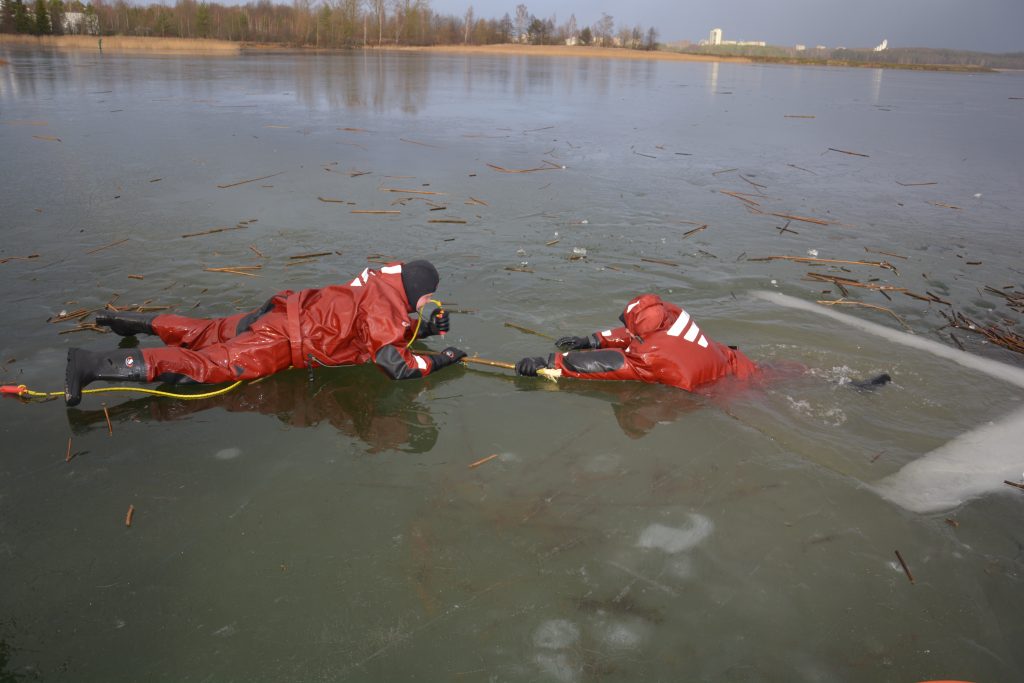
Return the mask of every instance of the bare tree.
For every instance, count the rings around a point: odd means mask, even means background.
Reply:
[[[612,44],[612,38],[614,31],[614,21],[613,17],[603,12],[601,19],[593,26],[593,32],[599,43],[603,46],[608,46]]]
[[[368,0],[371,10],[376,16],[378,27],[378,41],[377,45],[381,47],[383,40],[383,32],[386,15],[386,0]]]
[[[470,35],[474,21],[474,10],[472,5],[469,5],[466,11],[464,22],[465,25],[464,30],[464,38],[463,43],[468,44]]]
[[[571,14],[569,19],[565,26],[564,31],[567,38],[571,39],[577,37],[578,32],[577,23],[576,19],[575,14]]]
[[[526,33],[530,22],[530,14],[525,4],[520,4],[516,6],[515,13],[514,27],[515,33],[513,42],[519,43],[524,33]]]

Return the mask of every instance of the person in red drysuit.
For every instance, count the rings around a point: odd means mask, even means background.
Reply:
[[[635,380],[672,386],[691,391],[728,376],[744,379],[756,373],[759,369],[748,357],[734,348],[711,340],[682,308],[664,301],[656,294],[643,294],[630,301],[620,318],[624,325],[583,337],[562,337],[556,341],[556,346],[569,353],[555,353],[547,357],[527,357],[516,363],[516,374],[534,376],[540,368],[560,368],[563,377],[608,380]]]
[[[177,383],[218,383],[259,378],[292,367],[337,366],[374,362],[393,379],[419,378],[454,363],[467,354],[451,346],[434,355],[418,355],[407,349],[415,334],[419,339],[449,330],[448,312],[438,310],[429,321],[421,319],[416,333],[417,321],[409,315],[427,305],[441,278],[430,262],[418,259],[407,263],[395,262],[376,270],[365,269],[348,284],[276,293],[258,310],[219,319],[198,319],[175,315],[146,315],[116,312],[97,315],[97,322],[124,336],[140,333],[155,334],[168,346],[162,348],[126,349],[110,352],[95,352],[74,348],[69,350],[65,381],[65,401],[71,407],[81,400],[81,389],[94,380]]]

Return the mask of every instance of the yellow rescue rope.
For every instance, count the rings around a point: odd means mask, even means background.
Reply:
[[[111,392],[134,392],[158,396],[189,400],[195,400],[215,397],[230,392],[244,382],[240,380],[230,385],[217,390],[201,393],[176,393],[141,387],[106,387],[80,390],[82,394],[89,394]],[[47,398],[65,395],[63,391],[55,392],[42,392],[30,390],[24,385],[7,385],[0,388],[0,393],[21,396],[28,396],[36,398]]]

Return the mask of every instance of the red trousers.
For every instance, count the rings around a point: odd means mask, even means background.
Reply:
[[[243,313],[220,319],[199,319],[176,315],[159,315],[152,321],[153,329],[167,347],[142,350],[147,369],[147,380],[176,383],[218,383],[263,377],[288,368],[292,365],[285,308],[281,304],[258,317],[239,334],[238,327],[243,318],[253,314]]]

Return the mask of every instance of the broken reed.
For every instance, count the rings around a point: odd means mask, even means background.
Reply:
[[[1024,354],[1024,337],[1016,332],[995,324],[989,325],[984,325],[975,321],[956,311],[949,313],[942,311],[942,315],[947,319],[949,327],[965,330],[981,335],[989,342],[1014,352]]]

